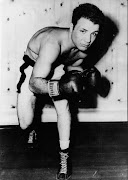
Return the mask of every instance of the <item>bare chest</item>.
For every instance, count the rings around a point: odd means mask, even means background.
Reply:
[[[64,53],[61,57],[61,61],[62,60],[64,65],[69,66],[78,66],[82,63],[84,59],[84,58],[88,55],[80,51],[76,50],[72,50],[72,51],[68,53]]]

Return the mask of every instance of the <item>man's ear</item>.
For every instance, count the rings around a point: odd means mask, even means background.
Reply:
[[[74,31],[73,30],[73,24],[71,22],[70,27],[70,32]]]

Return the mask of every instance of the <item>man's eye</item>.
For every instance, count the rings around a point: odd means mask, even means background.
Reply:
[[[85,30],[80,30],[80,32],[85,33]]]
[[[97,33],[93,33],[93,37],[94,35],[95,37],[99,34]]]

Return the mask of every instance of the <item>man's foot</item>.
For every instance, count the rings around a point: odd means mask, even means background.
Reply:
[[[56,179],[59,180],[68,180],[71,176],[72,172],[71,163],[71,159],[70,158],[68,149],[62,151],[60,151],[59,155],[60,153],[60,164],[59,171],[58,171]]]

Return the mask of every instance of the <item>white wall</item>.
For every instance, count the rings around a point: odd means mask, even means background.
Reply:
[[[28,42],[32,35],[38,30],[43,27],[52,25],[59,26],[65,26],[67,27],[70,23],[71,16],[73,8],[77,6],[78,4],[87,2],[92,3],[96,5],[108,16],[116,23],[119,30],[118,34],[112,43],[106,54],[105,54],[96,66],[101,72],[104,75],[110,80],[112,86],[109,96],[105,98],[98,97],[98,105],[97,109],[85,110],[87,112],[78,114],[80,121],[126,121],[127,105],[127,37],[127,0],[19,0],[0,0],[0,43],[0,110],[0,125],[9,124],[18,124],[17,116],[16,111],[16,100],[17,96],[16,89],[17,78],[19,74],[18,68],[23,62],[22,58]],[[54,120],[52,121],[56,121],[56,115],[54,115]],[[47,122],[47,115],[45,118]]]

